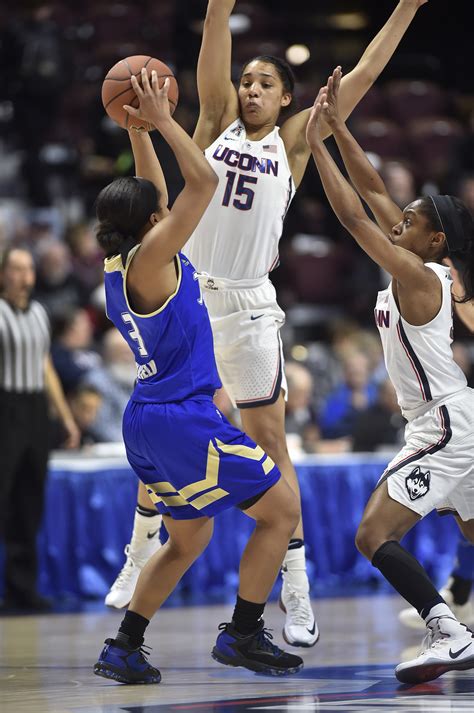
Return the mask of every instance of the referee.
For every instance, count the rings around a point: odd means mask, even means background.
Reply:
[[[49,424],[48,401],[50,401],[66,430],[67,438],[65,445],[71,449],[79,445],[79,433],[64,396],[61,385],[50,358],[50,325],[46,310],[36,301],[30,299],[35,282],[35,270],[32,255],[26,248],[10,247],[5,251],[0,268],[1,291],[0,302],[0,537],[5,541],[5,594],[4,609],[25,610],[40,610],[49,608],[49,603],[36,592],[37,573],[36,538],[42,517],[49,445]]]

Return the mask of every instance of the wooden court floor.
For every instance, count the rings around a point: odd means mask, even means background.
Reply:
[[[313,649],[301,650],[306,666],[300,674],[284,678],[259,676],[244,670],[221,666],[212,660],[209,653],[216,637],[218,623],[228,620],[232,607],[215,606],[164,609],[152,623],[146,643],[154,648],[149,659],[162,671],[163,681],[159,686],[125,686],[94,676],[91,670],[105,638],[114,635],[122,613],[105,610],[92,613],[64,614],[0,618],[0,713],[115,713],[121,711],[136,713],[161,713],[165,711],[228,713],[250,711],[305,711],[371,713],[402,711],[406,713],[453,713],[474,711],[474,672],[451,673],[429,684],[410,687],[399,685],[393,674],[394,665],[419,645],[420,634],[400,627],[396,615],[402,604],[399,598],[381,596],[318,600],[314,602],[322,637]],[[274,603],[266,611],[266,625],[274,629],[275,642],[281,645],[282,614]]]

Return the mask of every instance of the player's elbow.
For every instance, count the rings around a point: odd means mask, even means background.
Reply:
[[[341,223],[346,230],[357,240],[366,233],[367,216],[359,214],[357,211],[347,210],[342,213],[339,217]]]

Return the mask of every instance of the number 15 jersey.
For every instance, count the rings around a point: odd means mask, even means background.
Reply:
[[[247,140],[246,131],[241,119],[236,119],[204,153],[219,178],[219,185],[198,226],[183,250],[199,272],[205,272],[212,276],[236,280],[264,277],[279,263],[278,246],[285,216],[295,191],[285,148],[277,127],[260,141]]]

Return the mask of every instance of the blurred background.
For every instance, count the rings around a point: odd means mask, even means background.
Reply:
[[[101,83],[109,68],[124,56],[149,53],[167,63],[177,75],[181,97],[174,117],[192,134],[198,113],[195,73],[207,0],[104,2],[85,0],[80,3],[17,2],[0,6],[0,251],[12,244],[30,245],[37,267],[36,298],[48,309],[53,325],[53,359],[82,435],[82,452],[99,453],[97,445],[121,440],[121,414],[135,379],[135,367],[127,346],[105,317],[101,257],[94,239],[94,200],[99,190],[117,176],[134,173],[127,134],[106,116],[100,100]],[[387,276],[363,254],[336,220],[324,196],[312,162],[289,211],[281,243],[281,263],[271,276],[288,319],[283,332],[289,388],[287,427],[292,455],[396,450],[403,437],[403,421],[384,369],[380,344],[372,319],[376,292],[387,286]],[[349,126],[382,174],[394,199],[402,208],[421,193],[440,192],[459,195],[474,212],[474,81],[469,65],[472,54],[472,28],[467,21],[468,1],[450,3],[432,0],[419,11],[389,66],[352,115]],[[395,0],[291,0],[238,0],[232,20],[234,77],[248,58],[263,53],[284,56],[294,66],[298,107],[309,106],[336,63],[348,73],[396,5]],[[468,330],[455,320],[455,355],[472,385],[474,353]],[[153,139],[164,167],[172,202],[181,188],[181,176],[167,146],[154,131]],[[224,393],[219,395],[221,408],[237,423],[238,419]],[[62,435],[52,428],[51,448],[59,447]],[[120,561],[116,555],[109,560],[110,574]]]
[[[133,365],[104,317],[101,258],[95,244],[93,204],[98,191],[113,178],[134,171],[127,135],[105,115],[100,98],[101,81],[109,68],[122,57],[135,54],[155,55],[170,65],[179,80],[180,98],[175,117],[192,134],[198,113],[195,73],[206,0],[181,0],[154,2],[87,2],[80,3],[19,2],[13,11],[3,3],[0,14],[0,249],[16,241],[31,245],[37,262],[37,298],[47,307],[53,322],[55,363],[67,394],[92,381],[99,391],[84,428],[84,443],[118,439],[121,423],[104,427],[103,411],[114,407],[108,402],[118,381],[126,398],[133,382]],[[396,411],[388,396],[378,340],[371,318],[376,291],[386,285],[386,277],[357,247],[336,221],[323,195],[312,161],[287,217],[281,245],[281,264],[271,275],[288,318],[283,335],[294,393],[290,399],[288,421],[292,447],[305,451],[352,448],[350,440],[354,435],[355,418],[333,414],[339,388],[362,393],[358,413],[375,404]],[[456,193],[474,209],[474,78],[467,70],[471,39],[468,23],[460,21],[468,2],[455,3],[457,14],[446,14],[444,3],[431,0],[419,12],[387,69],[350,118],[351,128],[382,173],[395,200],[403,207],[422,191]],[[247,58],[263,52],[287,57],[297,76],[297,106],[310,106],[320,85],[338,62],[347,73],[356,63],[366,45],[394,8],[395,1],[339,0],[313,3],[254,0],[238,2],[232,19],[234,76]],[[171,202],[182,187],[179,171],[166,145],[155,132],[153,137],[168,178]],[[457,354],[471,379],[472,351],[465,328],[456,323]],[[113,383],[105,390],[106,379],[97,379],[97,367],[107,371]],[[356,449],[378,446],[357,440]]]

